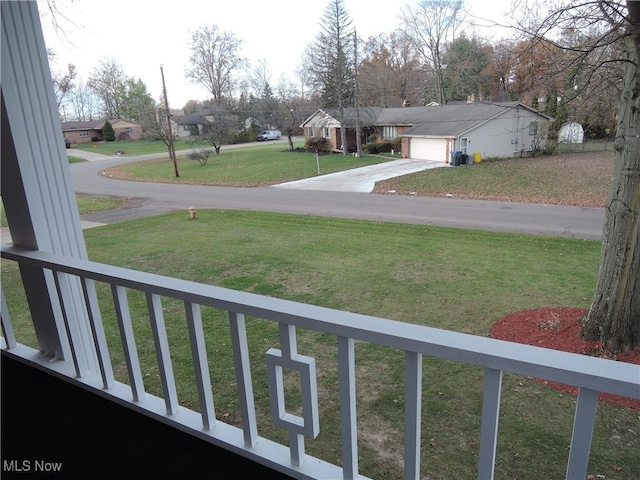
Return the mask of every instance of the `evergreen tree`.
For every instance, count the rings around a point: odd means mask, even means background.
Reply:
[[[337,108],[339,112],[339,121],[344,126],[344,109],[351,105],[354,97],[355,87],[354,42],[354,32],[351,19],[345,7],[344,0],[331,0],[326,8],[321,21],[321,30],[313,44],[309,46],[306,53],[310,73],[316,86],[319,90],[323,107]],[[346,128],[341,128],[341,137],[344,155],[347,155]]]
[[[113,128],[109,120],[106,120],[103,127],[103,137],[105,141],[115,141],[115,133]]]

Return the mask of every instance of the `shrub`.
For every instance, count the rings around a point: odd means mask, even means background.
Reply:
[[[188,154],[188,157],[190,160],[194,160],[198,161],[201,165],[205,166],[211,153],[211,149],[198,149],[200,150],[193,151]]]
[[[250,130],[243,130],[241,131],[231,131],[230,133],[229,144],[237,144],[250,142],[255,141],[255,134]]]
[[[365,149],[366,153],[371,154],[375,154],[379,153],[379,151],[376,143],[371,143],[366,145],[365,144]]]
[[[162,136],[157,130],[153,129],[144,129],[142,135],[142,140],[149,141],[158,141],[162,140]]]
[[[394,147],[394,143],[389,141],[383,141],[385,142],[380,142],[376,143],[377,149],[378,147],[378,152],[391,152],[391,151]]]
[[[322,152],[327,152],[329,149],[329,143],[327,139],[323,137],[312,137],[306,139],[305,143],[305,147],[308,152],[314,153],[315,151]]]

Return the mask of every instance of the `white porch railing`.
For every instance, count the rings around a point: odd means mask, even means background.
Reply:
[[[65,326],[73,361],[52,361],[42,358],[37,351],[16,342],[5,300],[2,295],[3,353],[28,360],[143,413],[245,457],[296,478],[350,479],[365,478],[359,474],[356,413],[355,340],[369,342],[405,351],[405,420],[404,479],[419,479],[421,466],[422,356],[427,355],[480,366],[485,369],[484,392],[477,478],[484,480],[494,477],[503,371],[578,386],[579,390],[566,475],[567,479],[586,478],[599,391],[640,399],[640,366],[535,347],[313,306],[45,253],[3,246],[2,257],[52,272],[57,286],[60,308],[65,313],[65,296],[59,286],[63,279],[77,276],[82,286],[91,336],[100,371],[92,372],[84,367],[80,352],[87,350],[77,329],[65,316]],[[319,430],[318,404],[314,359],[297,353],[296,326],[337,336],[343,468],[304,454],[304,437],[315,437]],[[243,428],[238,428],[220,421],[216,416],[200,311],[201,305],[228,311]],[[266,351],[268,385],[273,423],[289,433],[288,447],[260,436],[258,432],[244,315],[278,322],[281,348]],[[161,302],[163,296],[184,302],[192,355],[195,368],[200,413],[179,406]],[[146,295],[163,393],[162,398],[145,393],[127,301],[127,290],[139,290]],[[99,308],[94,299],[95,282],[104,282],[111,287],[130,385],[115,381]],[[282,367],[300,372],[304,413],[300,417],[285,412]]]

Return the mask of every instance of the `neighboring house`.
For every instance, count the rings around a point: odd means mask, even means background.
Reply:
[[[470,103],[421,107],[381,108],[361,108],[359,117],[363,132],[362,143],[374,132],[378,141],[391,141],[398,137],[402,138],[402,155],[407,158],[440,161],[447,163],[451,160],[451,152],[459,151],[471,158],[506,157],[528,154],[535,150],[545,149],[546,145],[548,122],[553,119],[519,102],[493,104],[472,102]],[[313,136],[322,136],[328,139],[332,150],[340,150],[340,124],[335,111],[318,110],[302,124],[306,138]],[[345,109],[345,123],[347,127],[348,148],[352,151],[355,147],[355,109]]]
[[[171,119],[173,124],[174,131],[178,137],[186,137],[194,135],[200,135],[204,133],[211,122],[205,116],[198,114],[191,114],[189,115],[172,115]]]
[[[342,151],[341,129],[340,114],[337,109],[318,109],[301,124],[305,139],[316,137],[326,138],[329,143],[329,149],[333,151]],[[356,149],[357,142],[356,129],[356,125],[361,125],[361,141],[364,145],[368,136],[376,131],[375,125],[377,118],[384,109],[380,107],[363,107],[357,110],[354,108],[344,108],[344,120],[347,130],[347,144],[348,150],[352,151]]]
[[[71,144],[91,143],[95,137],[100,141],[103,139],[103,129],[106,119],[96,121],[80,122],[62,122],[62,130],[65,138],[69,140]],[[109,120],[114,130],[116,141],[140,140],[142,137],[142,126],[123,119],[111,119]]]

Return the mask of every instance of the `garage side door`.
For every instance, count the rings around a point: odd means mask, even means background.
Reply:
[[[447,144],[445,139],[410,138],[409,143],[409,158],[419,160],[428,160],[439,161],[445,163],[447,160]]]

